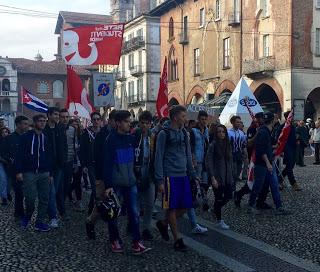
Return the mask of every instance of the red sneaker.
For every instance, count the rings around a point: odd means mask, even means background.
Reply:
[[[146,247],[140,242],[134,242],[132,245],[133,254],[138,255],[139,255],[151,250],[151,248]]]
[[[117,240],[111,243],[111,248],[112,252],[117,253],[123,253],[124,251],[123,247],[122,246],[119,242],[119,240]]]

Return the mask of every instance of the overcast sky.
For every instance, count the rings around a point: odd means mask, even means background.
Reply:
[[[109,14],[110,9],[109,4],[110,0],[30,0],[0,0],[0,56],[16,57],[20,57],[33,59],[38,50],[45,60],[53,60],[57,49],[57,37],[54,33],[59,11],[69,11],[102,14]],[[39,16],[32,17],[16,14],[9,14],[5,12],[8,10],[20,13],[25,11],[3,7],[3,5],[12,7],[52,13],[57,14],[50,16],[54,18],[39,18]]]

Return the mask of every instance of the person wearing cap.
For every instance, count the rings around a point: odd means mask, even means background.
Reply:
[[[263,126],[264,122],[263,118],[264,114],[263,112],[260,112],[255,115],[255,120],[253,120],[250,126],[247,131],[247,136],[248,142],[247,146],[248,154],[248,160],[250,161],[255,146],[255,142],[257,134],[258,129],[262,126]],[[235,192],[234,196],[234,200],[235,206],[239,208],[242,200],[243,196],[249,194],[251,190],[248,186],[247,181],[245,184],[240,190]],[[271,207],[266,203],[264,202],[263,198],[259,196],[257,202],[257,208],[262,209],[268,209]]]
[[[255,160],[254,177],[255,177],[253,187],[250,194],[248,205],[248,214],[257,214],[261,213],[256,209],[256,202],[257,196],[261,193],[264,188],[268,188],[270,185],[276,208],[276,214],[285,214],[287,213],[282,207],[279,190],[276,190],[278,185],[273,164],[273,153],[271,133],[273,127],[274,121],[274,114],[270,112],[266,112],[263,116],[264,125],[260,127],[257,133],[255,142],[256,162]]]
[[[290,134],[289,134],[284,150],[284,157],[283,162],[285,166],[284,170],[280,173],[279,178],[279,183],[282,190],[283,186],[283,181],[286,176],[288,176],[288,179],[294,191],[300,191],[302,190],[298,184],[296,180],[294,175],[293,170],[295,166],[295,156],[297,145],[296,133],[296,129],[294,125],[292,123],[291,125]],[[276,138],[279,139],[280,136],[283,129],[285,125],[285,123],[281,125],[280,125],[278,130],[276,134]],[[285,120],[286,118],[286,121],[290,113],[290,111],[288,111],[284,113]]]

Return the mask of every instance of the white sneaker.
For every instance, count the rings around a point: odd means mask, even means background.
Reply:
[[[54,218],[54,219],[51,220],[49,224],[49,227],[53,229],[56,228],[58,228],[58,220]]]
[[[220,220],[219,222],[218,220],[217,227],[224,230],[229,230],[230,228],[223,220]]]
[[[193,228],[192,233],[195,234],[202,234],[207,232],[208,230],[207,228],[203,227],[198,224],[197,224],[195,228]]]

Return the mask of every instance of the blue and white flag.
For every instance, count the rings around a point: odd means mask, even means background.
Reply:
[[[21,87],[22,100],[22,104],[28,108],[35,111],[39,112],[46,113],[48,109],[48,105],[38,98],[33,95],[23,87]]]

